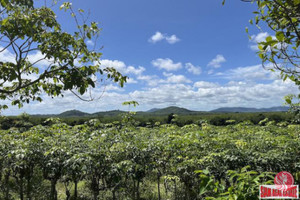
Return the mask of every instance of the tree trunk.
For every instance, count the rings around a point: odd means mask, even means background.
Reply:
[[[138,179],[137,184],[137,200],[140,200],[140,193],[139,189],[140,185],[140,181]]]
[[[133,191],[132,195],[134,200],[136,200],[136,183],[134,179],[133,182]]]
[[[114,189],[112,192],[113,196],[113,200],[116,200],[116,193],[115,195],[116,191]]]
[[[31,177],[29,177],[31,176],[27,177],[27,190],[26,188],[27,199],[25,200],[32,200],[31,194],[32,186],[31,181]]]
[[[71,196],[70,191],[68,190],[66,190],[66,200],[70,200]]]
[[[74,200],[77,200],[78,194],[78,182],[76,179],[75,181],[74,184],[75,182],[74,189]]]
[[[5,199],[9,199],[9,190],[10,192],[9,188],[10,189],[9,185],[10,171],[8,171],[5,175],[4,186],[5,184],[5,195],[4,193]]]
[[[19,190],[20,200],[24,200],[23,187],[23,177],[20,177],[19,186],[20,187]]]
[[[98,200],[98,193],[94,191],[93,194],[94,198],[92,199],[97,200]]]
[[[177,198],[177,189],[176,180],[174,180],[174,194],[176,200]]]
[[[29,169],[28,170],[27,176],[25,176],[27,181],[27,185],[26,192],[27,197],[26,200],[32,200],[32,195],[31,197],[32,189],[32,180],[31,182],[34,172],[34,165],[30,165]]]
[[[50,200],[57,200],[57,193],[56,189],[57,179],[52,179],[51,182],[51,187],[50,196]]]
[[[99,183],[96,177],[93,177],[92,180],[92,186],[91,184],[93,193],[93,198],[94,200],[98,200],[99,192]]]
[[[168,196],[168,191],[167,182],[168,181],[164,180],[164,187],[166,196]]]
[[[157,176],[157,180],[158,194],[158,200],[161,200],[160,187],[160,173],[158,172]]]

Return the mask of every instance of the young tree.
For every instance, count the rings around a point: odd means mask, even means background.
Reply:
[[[96,22],[89,23],[83,16],[84,11],[80,9],[75,12],[71,3],[64,3],[59,7],[73,17],[78,30],[71,34],[65,31],[57,20],[56,15],[54,11],[57,1],[46,2],[43,6],[41,1],[31,0],[0,0],[0,51],[2,55],[0,62],[0,100],[11,100],[13,105],[17,105],[20,107],[26,102],[28,103],[35,100],[42,101],[41,94],[45,93],[52,97],[63,95],[63,91],[72,91],[76,96],[83,95],[90,88],[95,88],[96,77],[106,78],[118,83],[122,86],[126,81],[126,77],[121,74],[113,68],[100,68],[100,64],[99,60],[101,55],[98,50],[92,49],[86,44],[88,40],[97,39],[100,30]],[[0,108],[6,108],[9,106],[0,104]]]

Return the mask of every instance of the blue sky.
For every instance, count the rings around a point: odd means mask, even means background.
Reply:
[[[196,0],[183,1],[175,0],[88,0],[84,1],[74,0],[73,4],[74,8],[82,8],[86,11],[90,11],[89,20],[99,22],[99,26],[103,29],[97,42],[98,45],[103,46],[101,65],[114,67],[130,77],[129,82],[122,88],[108,82],[93,91],[96,96],[104,92],[100,99],[91,103],[82,102],[73,95],[66,93],[66,97],[53,99],[45,97],[44,102],[25,105],[23,109],[11,108],[3,114],[18,114],[22,112],[35,113],[57,113],[72,109],[90,112],[115,109],[127,109],[121,106],[123,101],[137,100],[141,105],[136,110],[145,110],[170,106],[177,106],[195,110],[209,110],[224,106],[264,107],[279,106],[283,105],[283,97],[288,94],[297,92],[297,87],[290,81],[283,82],[278,78],[278,74],[263,69],[260,60],[256,54],[256,43],[273,34],[264,25],[262,32],[248,22],[253,17],[252,13],[255,9],[255,5],[238,1],[227,1],[223,7],[221,0],[200,1]],[[74,23],[58,11],[58,18],[67,32],[74,32]],[[244,27],[248,27],[253,40],[249,40]]]

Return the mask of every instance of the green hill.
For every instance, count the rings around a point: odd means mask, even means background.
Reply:
[[[66,111],[56,116],[61,117],[86,117],[91,116],[89,115],[91,114],[87,113],[77,110],[69,110],[71,111]]]
[[[166,115],[171,113],[178,114],[190,114],[195,112],[196,111],[192,111],[187,109],[174,106],[170,106],[170,107],[159,109],[149,113],[151,115]]]

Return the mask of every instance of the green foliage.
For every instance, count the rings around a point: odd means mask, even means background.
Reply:
[[[300,58],[298,52],[299,47],[300,43],[300,32],[299,7],[300,3],[299,1],[281,0],[262,0],[258,1],[254,1],[257,5],[257,11],[253,13],[256,15],[254,19],[249,22],[258,25],[262,22],[266,23],[268,26],[274,33],[274,37],[270,36],[265,39],[265,41],[259,43],[259,56],[263,62],[269,62],[273,64],[274,68],[280,70],[282,79],[284,80],[288,78],[294,82],[295,82],[298,86],[300,82],[298,80],[299,77],[297,68],[299,67]]]
[[[251,166],[247,166],[237,171],[233,170],[229,170],[227,173],[229,177],[228,181],[230,185],[226,190],[224,193],[220,192],[214,195],[217,197],[208,197],[204,199],[210,200],[208,199],[223,200],[254,200],[258,199],[258,193],[259,195],[258,189],[260,185],[268,185],[268,184],[272,185],[273,183],[274,178],[271,173],[263,173],[259,174],[258,172],[254,171],[249,171],[250,167]],[[215,187],[215,191],[222,190],[223,189],[226,188],[221,186],[221,190],[219,184],[218,186],[218,183]]]
[[[34,0],[26,1],[21,0],[11,1],[3,0],[1,2],[0,23],[1,51],[9,51],[13,53],[14,60],[0,63],[0,100],[12,99],[11,104],[20,106],[31,101],[42,101],[41,95],[42,91],[52,97],[59,96],[63,96],[63,91],[71,90],[76,96],[83,95],[90,88],[94,88],[96,83],[95,77],[105,76],[102,77],[118,83],[123,86],[126,81],[127,77],[122,75],[113,68],[100,68],[100,61],[101,53],[93,49],[89,48],[86,42],[97,38],[101,29],[98,26],[96,22],[88,22],[85,18],[81,24],[73,9],[71,3],[65,2],[60,7],[66,14],[69,13],[76,23],[77,30],[73,33],[67,33],[59,23],[54,12],[56,1],[48,2],[49,7],[39,5],[43,3]],[[31,54],[41,55],[39,59],[35,60],[29,60]],[[9,107],[6,105],[0,105],[1,110]],[[47,66],[42,66],[42,62],[47,63]],[[83,10],[78,11],[81,15]]]
[[[227,199],[257,199],[258,189],[257,185],[269,180],[270,174],[285,170],[297,175],[300,171],[298,159],[299,151],[299,125],[289,125],[283,128],[275,125],[265,126],[256,126],[247,122],[226,126],[214,126],[203,122],[201,127],[195,124],[186,125],[182,127],[172,124],[155,125],[148,128],[135,126],[130,119],[128,123],[120,122],[105,124],[96,119],[89,121],[82,125],[70,126],[57,119],[47,119],[46,127],[39,125],[23,131],[16,129],[0,130],[0,198],[5,199],[13,198],[26,199],[110,199],[158,199],[158,195],[163,199],[202,199],[206,198]]]

